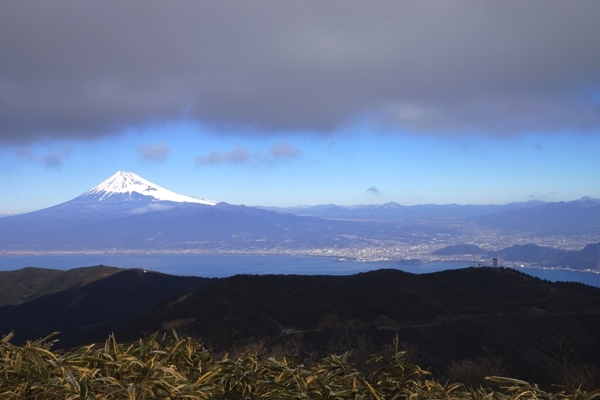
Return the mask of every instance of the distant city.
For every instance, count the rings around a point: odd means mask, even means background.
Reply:
[[[261,241],[251,242],[236,248],[217,248],[210,246],[205,247],[160,249],[112,248],[83,250],[16,250],[10,251],[0,250],[0,254],[23,255],[41,254],[52,255],[95,254],[170,254],[174,255],[191,254],[271,255],[331,257],[359,262],[417,260],[422,262],[451,261],[491,263],[491,259],[462,255],[437,255],[432,252],[450,246],[465,244],[473,244],[487,250],[503,249],[515,245],[533,244],[571,251],[580,250],[590,243],[600,243],[600,234],[588,234],[576,236],[553,236],[539,237],[529,233],[509,233],[454,221],[448,223],[454,228],[458,228],[462,231],[459,235],[415,233],[412,238],[404,236],[399,241],[385,237],[368,239],[355,237],[347,237],[360,243],[346,247],[334,246],[296,247],[289,241],[285,246],[261,247]],[[536,263],[521,261],[510,261],[500,259],[499,264],[506,266],[515,266],[536,267]],[[430,227],[429,223],[424,222],[425,226]]]

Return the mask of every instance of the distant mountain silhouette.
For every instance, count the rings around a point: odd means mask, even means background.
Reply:
[[[465,218],[499,213],[530,208],[545,204],[545,202],[534,200],[526,202],[518,202],[501,205],[491,205],[427,204],[407,206],[401,205],[395,202],[373,205],[365,205],[343,206],[332,204],[327,204],[312,206],[280,207],[257,207],[267,210],[282,213],[288,213],[305,216],[333,218],[364,219],[432,218]]]
[[[130,172],[118,172],[104,182],[85,193],[67,202],[29,213],[0,218],[0,251],[86,251],[93,250],[108,251],[139,250],[238,249],[271,249],[278,246],[283,247],[347,246],[361,241],[375,234],[392,236],[397,228],[393,225],[377,224],[375,230],[366,222],[335,221],[277,213],[256,208],[198,199],[178,194],[153,184]]]
[[[390,237],[399,237],[400,232],[414,232],[455,233],[454,229],[440,226],[432,227],[402,223],[387,223],[360,221],[332,220],[277,213],[256,208],[218,202],[215,206],[192,203],[153,202],[139,207],[145,212],[134,212],[136,199],[135,193],[127,204],[118,199],[110,199],[100,204],[88,204],[89,199],[75,199],[57,207],[0,219],[0,251],[19,251],[24,250],[47,251],[80,251],[99,250],[103,251],[144,250],[232,249],[265,250],[276,248],[303,248],[348,247],[374,239],[386,239]]]
[[[506,261],[533,263],[549,267],[558,267],[576,269],[581,269],[600,270],[600,243],[586,245],[584,249],[577,251],[570,251],[544,246],[539,246],[534,244],[514,245],[508,248],[497,250],[484,250],[477,246],[469,245],[462,245],[448,246],[433,252],[434,255],[460,255],[464,256],[469,255],[475,255],[484,256],[488,258],[496,257]]]
[[[471,245],[465,244],[467,245],[454,245],[445,247],[441,249],[436,250],[431,253],[434,255],[476,255],[487,254],[487,251],[475,245]]]
[[[465,233],[465,227],[473,224],[507,230],[510,234],[516,231],[526,231],[541,235],[563,235],[597,233],[600,227],[600,201],[589,198],[567,203],[545,203],[537,201],[499,205],[460,205],[456,204],[436,205],[432,204],[405,206],[392,202],[380,205],[339,206],[331,204],[327,205],[280,208],[250,207],[200,199],[172,192],[154,184],[130,172],[118,172],[110,178],[74,199],[42,210],[0,218],[0,252],[7,254],[19,254],[23,252],[72,252],[79,253],[92,251],[117,252],[216,251],[244,251],[259,252],[317,249],[352,249],[392,240],[416,245],[429,243],[428,236],[436,235],[453,236]]]
[[[0,248],[7,251],[16,250],[38,250],[133,249],[172,249],[228,247],[232,248],[243,247],[249,249],[254,247],[271,248],[279,244],[292,241],[299,245],[309,245],[318,243],[333,244],[336,238],[330,236],[331,227],[342,229],[352,223],[332,222],[313,218],[284,215],[243,206],[235,206],[223,203],[213,206],[189,203],[183,203],[155,211],[111,215],[112,204],[106,204],[108,211],[102,209],[100,215],[73,215],[34,213],[13,216],[0,219]]]
[[[536,207],[504,212],[496,214],[478,216],[471,219],[481,225],[512,231],[530,231],[542,236],[596,233],[600,231],[600,203],[595,199],[583,199],[578,201],[550,203],[541,205]]]
[[[568,252],[565,256],[564,265],[572,268],[587,269],[596,270],[600,270],[600,242],[595,244],[590,244],[586,246],[582,250],[575,252]]]
[[[488,252],[488,254],[500,257],[505,260],[514,261],[520,261],[532,263],[535,263],[546,266],[558,266],[563,264],[566,255],[568,251],[545,246],[538,246],[534,244],[526,244],[524,245],[515,245],[501,250]]]

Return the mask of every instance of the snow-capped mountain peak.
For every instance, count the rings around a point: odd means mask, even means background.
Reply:
[[[119,171],[109,178],[85,193],[84,196],[93,195],[100,196],[99,201],[116,194],[129,194],[136,193],[153,198],[160,201],[181,202],[196,203],[215,206],[216,202],[208,200],[196,198],[179,194],[166,189],[150,182],[131,172],[125,172]]]

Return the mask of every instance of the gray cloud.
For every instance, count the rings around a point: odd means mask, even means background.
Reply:
[[[213,149],[207,156],[200,156],[196,158],[196,165],[209,165],[229,163],[242,164],[246,164],[251,162],[251,161],[256,155],[251,154],[248,150],[238,144],[235,148],[230,151],[226,152],[222,152]]]
[[[196,165],[210,165],[231,163],[236,164],[253,164],[254,166],[265,165],[272,165],[283,159],[298,158],[302,156],[302,152],[287,142],[283,141],[276,144],[269,149],[269,156],[265,157],[261,151],[251,152],[241,145],[236,145],[232,150],[224,152],[214,149],[207,155],[196,157]]]
[[[159,162],[165,161],[167,157],[170,152],[170,148],[166,142],[162,141],[152,145],[142,145],[138,147],[136,151],[138,155],[144,159]]]
[[[7,1],[0,3],[0,103],[0,143],[26,143],[44,139],[65,138],[79,139],[118,133],[129,127],[185,119],[210,124],[218,133],[219,127],[244,126],[261,133],[310,130],[324,133],[370,117],[376,127],[389,127],[429,133],[465,132],[503,134],[526,131],[597,130],[600,126],[600,47],[596,44],[600,33],[600,2],[568,2],[552,0],[521,2],[436,1],[430,2],[345,1],[249,2],[208,2],[182,1],[175,4],[149,0],[143,4],[113,0],[91,3],[68,0],[56,3]]]
[[[69,155],[70,151],[68,150],[64,150],[60,152],[48,153],[42,156],[39,160],[42,164],[44,164],[47,169],[61,169],[65,158]]]
[[[15,148],[14,147],[14,151],[17,156],[22,159],[31,160],[35,160],[36,158],[29,148],[23,146],[19,146]]]
[[[43,164],[47,169],[54,169],[58,170],[62,168],[64,160],[67,158],[70,153],[70,149],[64,149],[60,151],[50,152],[40,156],[34,153],[29,149],[25,147],[18,147],[14,150],[16,154],[19,158],[28,160],[34,162]]]
[[[301,156],[302,152],[289,143],[287,142],[279,142],[270,149],[270,153],[275,160],[285,158],[297,158]]]
[[[373,194],[379,194],[381,193],[378,189],[377,187],[373,186],[369,188],[365,191]]]

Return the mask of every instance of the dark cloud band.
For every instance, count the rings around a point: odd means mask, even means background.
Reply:
[[[180,1],[176,3],[149,1],[143,3],[114,1],[93,2],[63,1],[58,3],[9,1],[0,4],[0,103],[0,143],[32,142],[44,138],[84,138],[117,133],[127,127],[186,119],[208,123],[254,127],[256,132],[305,131],[329,132],[356,120],[370,119],[379,125],[419,132],[468,132],[502,134],[524,131],[595,130],[600,126],[600,47],[596,44],[600,33],[600,2],[543,1],[537,2],[400,2],[318,1],[284,2],[258,1],[245,3]]]

